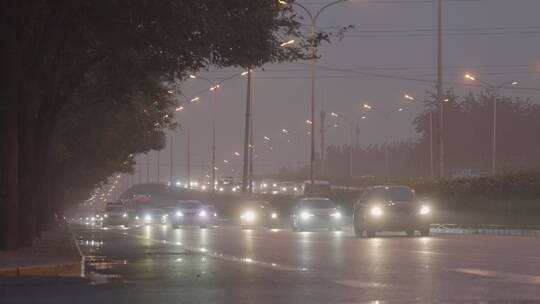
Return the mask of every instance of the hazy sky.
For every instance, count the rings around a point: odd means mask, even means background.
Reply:
[[[357,0],[338,4],[324,11],[318,21],[319,28],[352,24],[356,27],[340,41],[336,40],[320,49],[316,85],[317,115],[322,105],[329,112],[335,111],[351,120],[366,114],[361,108],[361,104],[368,103],[384,112],[402,106],[408,109],[393,116],[389,125],[389,141],[414,140],[416,136],[411,121],[423,109],[420,104],[405,104],[403,93],[409,93],[422,100],[433,86],[429,83],[397,79],[367,77],[351,72],[325,70],[321,67],[326,67],[429,80],[435,80],[436,46],[436,0]],[[444,0],[444,87],[454,87],[461,97],[471,90],[480,92],[481,88],[467,86],[462,76],[466,72],[474,73],[484,80],[496,84],[517,80],[522,88],[540,88],[540,23],[538,19],[540,0]],[[264,66],[254,71],[254,128],[256,152],[255,173],[274,172],[284,166],[305,166],[309,159],[309,144],[305,120],[309,118],[310,86],[309,65],[305,62]],[[217,164],[219,175],[241,176],[241,158],[233,154],[242,151],[246,87],[246,80],[240,78],[224,82],[217,95]],[[202,162],[208,174],[211,151],[211,96],[207,93],[200,95],[201,103],[193,104],[177,117],[177,121],[192,128],[193,175],[199,176]],[[382,143],[384,139],[383,128],[385,121],[379,117],[368,113],[368,119],[361,121],[361,145]],[[180,178],[185,175],[185,134],[177,130],[174,135],[174,175]],[[338,119],[338,127],[327,131],[327,144],[343,144],[349,140],[349,127]],[[192,96],[209,86],[204,80],[187,80],[181,87],[185,95]],[[509,96],[531,97],[535,101],[540,100],[539,90],[517,90],[505,89],[502,93]],[[210,70],[199,75],[218,81],[241,70]],[[170,144],[161,153],[161,180],[168,180]],[[298,1],[312,10],[317,10],[330,1],[316,0]],[[295,134],[289,143],[279,131],[284,128]],[[152,174],[155,180],[155,153],[151,154]],[[272,148],[264,139],[264,135],[272,138]],[[336,121],[329,117],[328,123]],[[320,140],[317,136],[317,151]]]

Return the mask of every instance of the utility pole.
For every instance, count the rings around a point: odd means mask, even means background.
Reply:
[[[174,186],[173,177],[173,133],[171,130],[169,135],[170,139],[170,176],[170,186]]]
[[[439,178],[443,180],[445,171],[444,162],[444,112],[443,89],[442,60],[442,0],[438,0],[438,28],[437,32],[438,32],[437,48],[438,52],[437,57],[437,103],[439,106],[439,171]]]
[[[187,188],[190,189],[191,187],[191,146],[190,129],[188,125],[187,130],[187,154],[186,152],[187,158]]]
[[[323,107],[320,112],[320,121],[321,119],[320,128],[320,134],[321,138],[320,149],[321,167],[322,175],[325,176],[326,167],[325,152],[325,123],[326,113]]]
[[[213,117],[212,122],[212,130],[213,128],[212,137],[212,160],[211,177],[212,179],[211,184],[211,188],[213,192],[215,190],[216,178],[216,166],[215,162],[216,156],[216,105],[217,107],[216,101],[217,87],[215,87],[213,94],[212,116]]]
[[[246,105],[245,120],[244,140],[243,159],[243,163],[242,186],[242,193],[245,194],[247,193],[247,189],[249,165],[249,151],[250,133],[251,111],[251,68],[248,66],[247,83]]]
[[[430,177],[432,181],[434,178],[434,162],[433,135],[433,110],[430,110],[429,114],[430,132]]]
[[[251,113],[250,118],[250,128],[249,133],[250,131],[249,146],[249,190],[249,194],[253,194],[253,156],[254,152],[253,137],[253,87],[253,80],[251,80],[250,98],[251,110],[250,108]]]
[[[359,141],[360,129],[359,124],[357,121],[355,129],[356,143],[356,147],[360,146],[359,145]]]
[[[149,158],[149,154],[147,151],[146,156],[146,183],[149,183],[150,181],[150,171]]]
[[[156,150],[157,167],[157,171],[156,182],[159,183],[160,181],[160,150]]]
[[[138,180],[140,185],[142,182],[142,155],[139,155],[138,164],[138,172],[139,170],[138,175],[139,179]]]

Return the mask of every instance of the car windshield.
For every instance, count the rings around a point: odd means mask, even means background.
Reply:
[[[302,207],[306,208],[323,209],[334,208],[335,204],[331,200],[327,199],[305,199],[307,200],[302,200]]]
[[[107,207],[105,210],[105,212],[118,213],[126,211],[124,207]]]
[[[196,209],[201,208],[202,204],[199,202],[183,202],[179,203],[178,207],[184,209]]]
[[[414,191],[412,189],[403,187],[391,187],[387,188],[383,188],[370,191],[367,195],[368,200],[373,200],[394,201],[414,201],[416,198]]]

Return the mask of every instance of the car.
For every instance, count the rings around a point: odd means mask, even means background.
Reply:
[[[172,218],[169,218],[169,222],[172,224],[173,228],[177,228],[180,226],[198,226],[201,228],[206,228],[213,222],[211,214],[206,210],[202,202],[195,200],[185,200],[183,201],[178,201],[175,207],[177,211]]]
[[[431,208],[430,206],[421,202],[416,195],[414,189],[404,186],[376,186],[365,190],[360,197],[354,206],[353,217],[353,226],[356,237],[362,237],[365,231],[367,237],[372,237],[376,235],[376,232],[385,231],[405,231],[408,236],[413,236],[417,230],[423,236],[428,236],[430,232],[429,228],[432,219]]]
[[[292,182],[281,182],[279,186],[279,191],[281,194],[288,195],[298,195],[299,193],[300,188],[296,183]]]
[[[299,200],[293,208],[293,211],[291,215],[291,224],[293,231],[302,231],[308,228],[319,228],[323,227],[332,230],[341,230],[343,225],[343,217],[341,212],[336,204],[328,198],[320,197],[308,197]]]
[[[129,227],[129,219],[127,211],[125,207],[121,205],[108,205],[105,209],[102,218],[102,226],[118,225],[122,225],[125,227]]]
[[[215,218],[213,219],[217,219],[218,215],[218,213],[216,207],[213,205],[204,205],[204,208],[207,212],[209,216]]]
[[[262,226],[272,228],[277,225],[278,217],[278,213],[274,210],[272,208],[269,202],[263,201],[252,201],[246,203],[242,210],[240,215],[241,225],[242,229],[246,229],[251,228],[258,226]]]
[[[161,209],[148,209],[150,210],[143,211],[139,220],[140,221],[145,225],[166,224],[167,222],[166,216],[165,212]]]
[[[332,187],[329,181],[314,180],[314,187],[311,187],[311,181],[307,180],[303,182],[303,195],[311,195],[315,194],[319,195],[324,194],[331,192]]]

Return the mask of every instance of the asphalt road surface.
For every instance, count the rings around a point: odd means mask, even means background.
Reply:
[[[85,278],[0,278],[0,303],[245,303],[540,303],[540,243],[538,239],[525,237],[437,235],[410,238],[397,234],[387,234],[373,238],[354,238],[350,229],[342,232],[320,230],[295,233],[287,229],[268,230],[264,229],[243,230],[232,226],[203,229],[195,228],[173,229],[161,226],[97,229],[73,226],[87,260]]]

